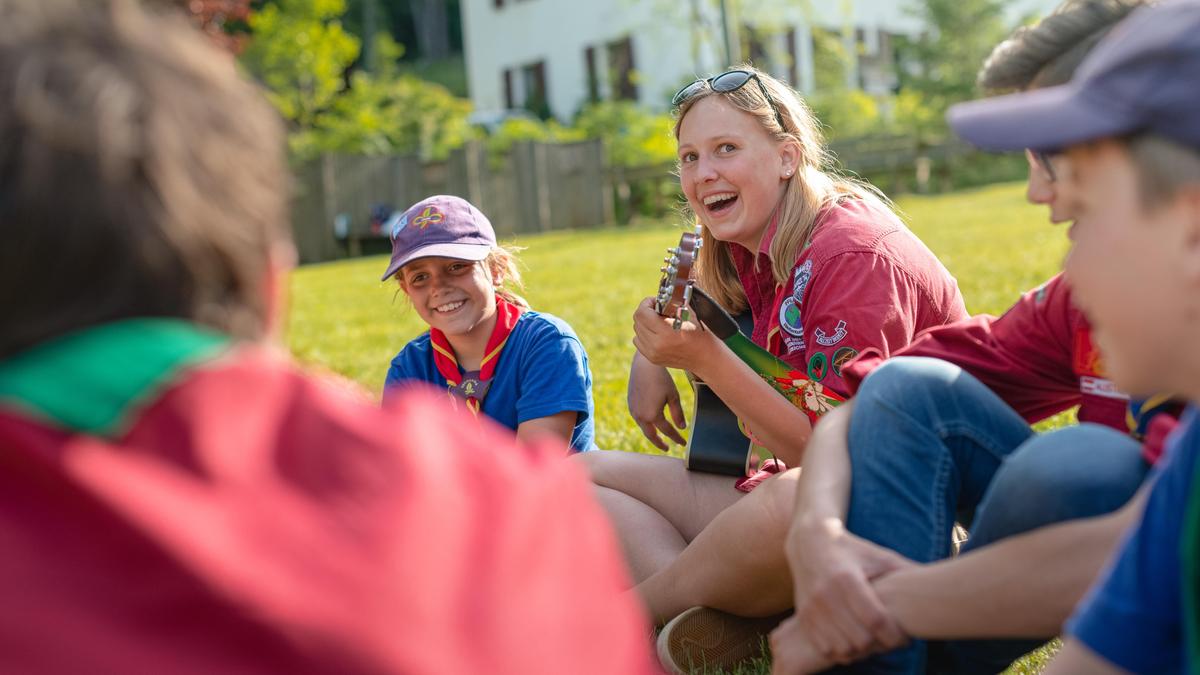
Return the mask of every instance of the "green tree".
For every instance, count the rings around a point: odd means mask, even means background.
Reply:
[[[515,142],[532,141],[552,143],[564,143],[582,140],[584,136],[578,129],[564,126],[552,119],[544,121],[535,117],[514,117],[505,120],[486,140],[486,147],[490,157],[498,164],[502,161],[503,155],[509,152]]]
[[[347,75],[359,54],[360,41],[344,30],[339,20],[347,8],[344,0],[277,0],[250,17],[253,38],[243,56],[244,63],[266,84],[268,97],[292,125],[289,142],[293,157],[302,161],[325,152],[356,154],[417,154],[424,159],[442,159],[474,134],[467,121],[471,103],[452,95],[445,87],[400,73],[396,64],[405,50],[384,32],[378,34],[374,44],[377,64],[373,72],[357,71]]]
[[[609,164],[617,166],[643,166],[671,162],[675,156],[672,119],[667,115],[653,113],[629,101],[607,101],[588,105],[580,112],[574,124],[584,138],[601,138],[606,142]]]
[[[1008,33],[1003,17],[1003,0],[921,0],[915,4],[914,12],[927,26],[926,32],[916,40],[901,40],[898,46],[902,63],[899,69],[901,89],[915,92],[928,107],[939,128],[944,130],[944,112],[952,103],[970,99],[975,95],[975,80],[977,70],[991,50]]]
[[[853,90],[842,87],[834,90],[820,91],[808,100],[817,118],[822,124],[827,137],[832,139],[858,137],[878,134],[885,131],[885,125],[878,102],[870,95],[860,90]]]
[[[340,18],[345,11],[345,0],[274,0],[250,16],[248,22],[254,37],[243,54],[243,62],[266,85],[268,97],[301,134],[314,128],[318,116],[329,108],[345,88],[344,73],[359,54],[359,40],[342,29]]]
[[[321,152],[336,152],[358,154],[417,154],[423,159],[445,159],[451,150],[465,143],[474,133],[467,120],[471,107],[469,101],[455,97],[442,86],[407,75],[383,76],[357,72],[348,91],[333,104],[332,109],[318,117],[316,128],[306,135],[294,138],[293,147],[298,156],[305,157]]]

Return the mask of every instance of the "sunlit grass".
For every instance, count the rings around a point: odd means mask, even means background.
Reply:
[[[625,386],[632,349],[632,312],[638,301],[655,291],[664,250],[675,243],[681,230],[678,222],[629,227],[523,236],[509,242],[528,247],[521,254],[526,284],[525,294],[534,308],[558,315],[573,325],[588,351],[595,384],[597,442],[600,447],[655,452],[630,420],[625,408]],[[1012,304],[1021,292],[1050,277],[1059,267],[1067,245],[1063,232],[1048,225],[1044,210],[1026,204],[1020,185],[1005,185],[942,196],[901,198],[897,204],[912,227],[957,278],[971,312],[999,313]],[[293,273],[289,344],[303,362],[319,364],[354,379],[372,391],[380,391],[388,363],[405,342],[425,329],[394,284],[377,281],[388,260],[381,256],[306,267]]]

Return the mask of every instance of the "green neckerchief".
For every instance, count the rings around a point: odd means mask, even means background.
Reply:
[[[223,350],[229,343],[229,337],[178,319],[129,319],[89,328],[52,339],[0,362],[0,406],[13,407],[67,429],[99,436],[114,437],[125,430],[126,421],[141,403],[148,401],[184,367],[206,360]]]

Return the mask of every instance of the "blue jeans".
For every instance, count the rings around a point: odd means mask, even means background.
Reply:
[[[885,362],[864,381],[857,396],[848,439],[853,473],[847,525],[849,531],[921,563],[949,556],[952,528],[957,519],[971,531],[964,552],[1002,538],[1061,521],[1104,514],[1118,509],[1134,495],[1147,471],[1138,443],[1127,435],[1103,426],[1088,423],[1037,435],[1019,415],[982,383],[956,366],[938,359],[901,357]],[[852,666],[855,673],[995,673],[1046,640],[994,640],[928,644],[921,641]]]

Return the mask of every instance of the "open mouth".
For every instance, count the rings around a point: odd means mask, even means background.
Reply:
[[[435,307],[434,311],[441,314],[453,312],[465,304],[465,300],[456,301],[447,303]]]
[[[739,196],[735,193],[720,193],[705,197],[703,201],[705,211],[710,214],[719,216],[731,210],[737,201]]]

